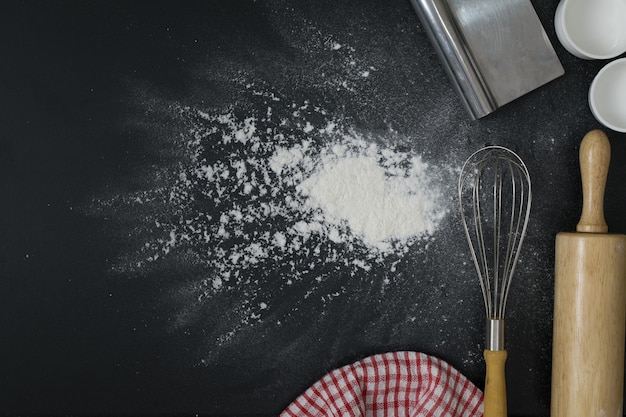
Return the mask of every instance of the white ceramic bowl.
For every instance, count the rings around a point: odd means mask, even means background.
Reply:
[[[555,17],[555,28],[557,36],[562,45],[572,54],[582,59],[609,59],[617,57],[626,51],[626,0],[561,0],[556,10]]]
[[[607,127],[613,130],[626,133],[626,57],[612,61],[601,69],[593,80],[589,92],[589,105],[592,112],[597,120]]]

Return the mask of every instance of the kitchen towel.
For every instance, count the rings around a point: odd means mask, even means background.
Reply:
[[[374,355],[357,362],[332,371],[315,383],[284,410],[279,417],[397,417],[401,416],[414,417],[481,417],[483,413],[483,393],[463,375],[446,362],[431,356],[417,352],[401,351]]]

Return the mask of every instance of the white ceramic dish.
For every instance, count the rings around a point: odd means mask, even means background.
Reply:
[[[589,92],[589,105],[592,112],[598,121],[607,127],[613,130],[626,133],[626,58],[622,58],[613,61],[602,68],[595,77],[591,85]]]
[[[626,0],[561,0],[556,10],[555,17],[555,28],[557,36],[562,45],[572,54],[583,59],[609,59],[617,57],[626,51]]]

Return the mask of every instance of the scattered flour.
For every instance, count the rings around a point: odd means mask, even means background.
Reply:
[[[238,237],[224,254],[230,264],[243,268],[277,256],[294,255],[314,236],[321,245],[329,241],[334,244],[329,258],[334,259],[341,245],[359,245],[364,250],[359,263],[375,262],[392,253],[405,252],[411,242],[432,235],[447,209],[437,187],[438,171],[422,161],[422,157],[381,147],[352,132],[336,131],[337,122],[327,122],[317,129],[308,121],[296,124],[302,126],[298,134],[285,135],[270,128],[259,129],[259,124],[266,124],[269,120],[252,115],[239,120],[232,112],[212,116],[186,107],[180,111],[187,117],[199,116],[208,126],[194,128],[194,159],[197,166],[193,170],[192,181],[187,173],[181,173],[178,194],[187,195],[190,182],[215,203],[226,206],[213,230],[205,224],[179,225],[164,243],[168,250],[177,242],[180,226],[184,226],[184,236],[200,232],[207,242],[218,243]],[[235,143],[240,144],[236,152],[223,152],[224,158],[210,163],[203,155],[216,156],[207,149],[229,147]],[[232,276],[231,265],[223,265],[221,261],[216,264],[222,272]],[[288,126],[289,120],[280,120],[279,125]],[[157,252],[163,252],[163,247],[156,246]],[[297,106],[303,111],[310,106]]]
[[[146,120],[138,123],[154,134],[153,149],[163,149],[160,159],[132,179],[133,188],[123,187],[113,194],[96,196],[89,206],[90,213],[115,220],[126,245],[111,269],[122,275],[146,275],[170,270],[186,277],[185,283],[174,284],[169,296],[178,313],[172,320],[172,330],[187,328],[196,320],[211,321],[203,325],[208,347],[230,343],[241,330],[272,320],[275,326],[282,326],[298,313],[304,300],[315,299],[326,305],[352,291],[341,282],[346,278],[371,273],[388,286],[399,262],[410,251],[421,252],[435,236],[454,201],[447,196],[456,179],[456,168],[429,158],[427,149],[419,150],[420,138],[406,138],[391,129],[373,136],[357,130],[336,111],[331,114],[322,103],[296,98],[303,96],[287,87],[305,82],[307,90],[326,96],[345,94],[356,95],[376,78],[378,68],[367,63],[350,44],[311,30],[305,33],[282,24],[277,30],[298,49],[303,49],[310,62],[328,63],[295,82],[287,76],[277,76],[273,87],[249,70],[241,70],[225,81],[238,97],[227,107],[194,106],[160,101],[148,92],[138,93],[144,107],[139,116],[176,126],[165,136],[159,126],[147,126]],[[414,143],[408,152],[397,144]]]
[[[173,264],[195,265],[205,273],[182,291],[202,305],[225,293],[238,293],[241,298],[238,314],[240,327],[262,319],[273,306],[263,288],[272,280],[271,286],[287,289],[299,282],[308,282],[303,298],[313,296],[315,287],[334,276],[359,273],[386,265],[392,273],[399,260],[415,243],[432,239],[441,221],[448,212],[450,199],[442,197],[442,188],[454,176],[452,167],[431,165],[419,154],[382,146],[329,118],[323,110],[308,103],[283,105],[273,96],[271,106],[241,114],[235,109],[214,113],[189,107],[171,106],[170,111],[187,129],[174,139],[180,160],[157,175],[158,184],[136,192],[95,200],[93,206],[103,214],[136,213],[137,227],[129,234],[137,239],[136,249],[120,259],[114,268],[121,273],[150,270]],[[221,344],[236,333],[231,329],[218,337]],[[321,293],[320,300],[333,300],[338,293],[334,297]],[[313,116],[324,116],[315,123],[306,119]],[[298,116],[293,116],[293,107],[299,108]]]

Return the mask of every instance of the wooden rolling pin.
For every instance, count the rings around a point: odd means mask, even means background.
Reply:
[[[626,235],[609,234],[603,211],[604,192],[610,159],[610,143],[603,131],[595,130],[585,134],[580,149],[580,164],[583,198],[582,214],[575,233],[559,233],[556,238],[554,310],[551,397],[551,417],[622,417],[623,411],[624,364],[626,317]]]

